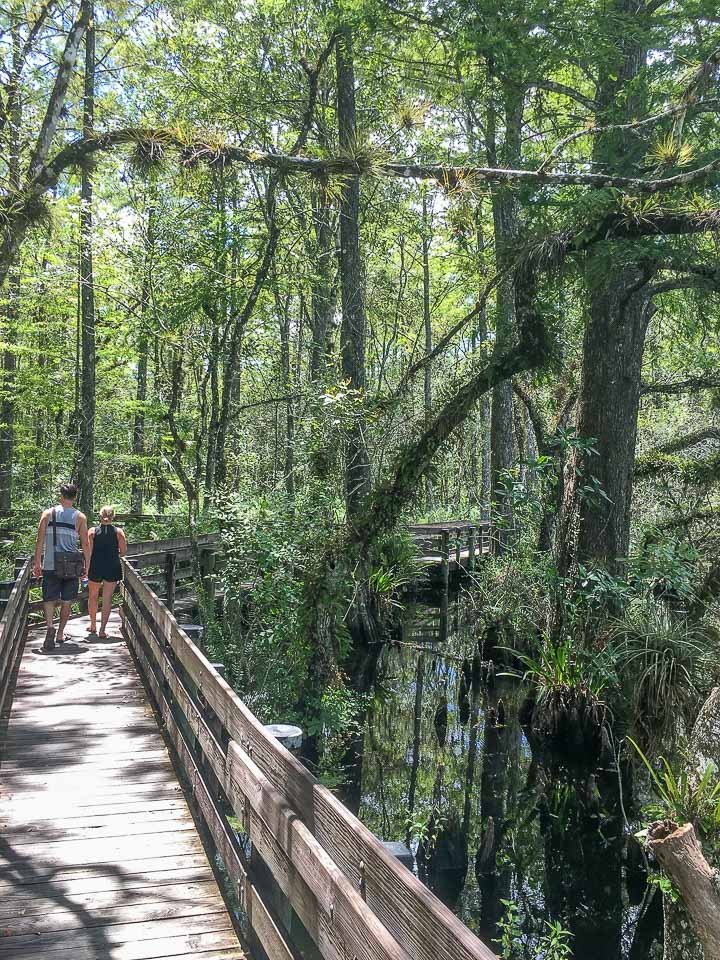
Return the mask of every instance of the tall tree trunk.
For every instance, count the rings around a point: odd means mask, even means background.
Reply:
[[[365,358],[366,320],[363,290],[364,277],[360,249],[359,226],[360,188],[359,176],[351,176],[345,181],[340,202],[340,265],[342,308],[341,344],[342,374],[351,390],[356,391],[359,403],[347,436],[345,486],[348,523],[352,529],[361,516],[365,498],[369,488],[370,468],[364,419],[361,410],[366,384]],[[349,26],[341,26],[336,44],[337,108],[340,150],[351,155],[357,148],[357,132],[352,32]]]
[[[491,507],[497,526],[495,545],[497,552],[501,553],[514,541],[512,503],[503,494],[504,474],[513,468],[514,458],[513,411],[512,386],[510,381],[504,381],[493,387],[491,418]],[[505,134],[501,152],[497,147],[495,107],[491,104],[488,111],[488,127],[487,148],[489,163],[496,165],[499,153],[504,163],[512,167],[520,166],[524,88],[505,80],[502,86]],[[496,268],[501,271],[509,266],[518,240],[519,226],[519,203],[516,192],[500,187],[493,193],[492,206],[496,254]],[[509,277],[499,282],[496,295],[495,352],[500,356],[512,345],[517,324],[515,282]],[[491,60],[488,70],[492,81],[493,66]]]
[[[310,359],[310,380],[315,381],[321,378],[328,361],[331,348],[331,335],[336,304],[336,291],[333,277],[335,253],[335,232],[332,207],[324,184],[320,183],[313,188],[313,220],[315,236],[315,260],[313,273],[311,309],[312,313],[312,341]]]
[[[641,267],[631,265],[603,276],[597,288],[593,288],[583,347],[583,367],[577,413],[577,433],[584,438],[594,438],[595,453],[577,450],[573,454],[566,487],[560,543],[559,567],[564,574],[570,572],[573,560],[582,563],[599,562],[611,569],[617,569],[629,552],[630,514],[644,342],[652,306],[642,292],[650,274]],[[588,492],[588,487],[597,487],[596,492]]]
[[[241,309],[235,307],[234,300],[230,300],[230,316],[227,355],[223,365],[222,382],[222,392],[219,405],[215,446],[215,466],[214,487],[222,486],[227,481],[227,439],[230,425],[233,403],[239,389],[240,351],[245,329],[263,289],[272,265],[280,234],[276,218],[276,199],[278,176],[273,172],[269,177],[265,201],[268,236],[262,256],[254,277],[253,285]]]
[[[17,364],[16,351],[20,296],[20,267],[16,263],[11,269],[6,290],[4,314],[4,332],[5,348],[2,353],[2,393],[0,399],[0,514],[6,514],[11,512],[13,500],[13,478],[15,427],[15,376]]]
[[[422,206],[423,227],[422,244],[423,290],[423,314],[426,355],[430,355],[432,348],[432,333],[430,299],[430,271],[429,256],[432,237],[431,235],[432,227],[429,215],[426,193],[423,193]],[[424,368],[424,405],[426,426],[431,422],[432,412],[432,366],[429,361]],[[426,508],[428,512],[432,511],[434,503],[432,475],[429,471],[426,480]]]
[[[587,269],[590,304],[584,340],[581,384],[577,410],[577,434],[583,438],[594,438],[597,455],[576,450],[570,459],[558,548],[560,570],[567,574],[574,562],[599,563],[617,571],[628,552],[630,537],[630,510],[643,351],[646,331],[652,309],[641,291],[652,275],[646,263],[627,264],[619,269],[615,258],[600,250],[590,255]],[[614,62],[607,63],[596,93],[599,123],[618,124],[643,114],[644,106],[643,86],[638,77],[646,60],[646,49],[638,38],[644,28],[639,19],[644,15],[634,0],[614,0],[615,26]],[[643,159],[644,143],[635,131],[613,130],[596,138],[593,154],[594,166],[609,173],[632,173]],[[586,487],[598,482],[602,491],[588,496]]]
[[[96,366],[96,345],[93,259],[93,216],[92,211],[94,162],[88,158],[82,168],[81,183],[80,236],[81,332],[81,351],[82,355],[78,461],[79,505],[87,513],[92,513],[94,504],[95,466]],[[94,13],[91,0],[83,0],[87,10],[86,18],[88,26],[85,38],[85,65],[83,119],[83,137],[93,136],[94,124],[95,77],[95,40]]]
[[[219,376],[220,354],[220,338],[217,317],[211,319],[212,327],[210,353],[208,360],[210,368],[210,409],[206,455],[205,478],[205,493],[207,500],[211,499],[215,491],[216,475],[216,460],[218,436],[218,428],[220,412],[220,391]]]
[[[290,395],[293,389],[291,367],[290,343],[291,325],[291,298],[288,296],[283,299],[277,295],[276,300],[280,329],[281,378],[283,392]],[[292,400],[288,398],[286,405],[285,453],[284,474],[284,482],[286,493],[292,499],[295,495],[294,470],[294,430],[295,426],[294,411]]]
[[[131,511],[137,514],[142,514],[143,508],[145,477],[144,461],[145,453],[145,405],[147,398],[148,364],[149,354],[149,336],[147,326],[147,318],[150,293],[153,247],[154,249],[154,222],[155,208],[152,202],[148,210],[145,244],[145,261],[144,265],[140,307],[140,331],[138,341],[138,361],[136,391],[136,409],[133,433],[133,476],[131,492]]]
[[[0,513],[10,513],[12,506],[12,480],[14,457],[15,411],[15,375],[17,359],[16,350],[17,326],[19,315],[20,285],[20,268],[16,263],[11,271],[5,302],[3,339],[6,345],[2,355],[2,393],[0,399]],[[9,86],[7,112],[10,127],[9,138],[9,156],[8,171],[11,189],[18,192],[20,188],[20,131],[22,120],[22,106],[18,90],[21,59],[21,41],[18,22],[12,17],[12,43],[13,77]]]

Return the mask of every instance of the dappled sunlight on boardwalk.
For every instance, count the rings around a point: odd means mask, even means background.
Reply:
[[[147,960],[164,957],[242,958],[243,954],[131,658],[120,633],[120,618],[114,613],[107,640],[88,639],[86,617],[69,623],[69,640],[50,654],[41,652],[43,631],[33,631],[26,642],[9,719],[0,730],[0,959],[61,957],[65,960]]]

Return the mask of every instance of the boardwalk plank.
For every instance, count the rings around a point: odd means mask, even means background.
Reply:
[[[76,904],[63,910],[47,910],[43,915],[25,916],[14,916],[3,921],[2,928],[5,937],[40,936],[50,933],[65,933],[75,930],[91,930],[97,927],[106,927],[121,924],[147,923],[154,920],[183,919],[194,916],[206,916],[225,912],[225,905],[212,894],[216,892],[211,890],[210,895],[196,899],[186,899],[176,902],[155,899],[145,902],[124,903],[119,907],[116,898],[106,907],[92,902],[88,908],[78,909]]]
[[[87,894],[97,895],[122,891],[123,896],[132,895],[134,891],[148,888],[159,889],[166,885],[205,882],[207,877],[207,865],[203,858],[198,857],[196,866],[192,864],[192,858],[185,858],[186,862],[184,866],[177,866],[173,869],[156,869],[124,874],[120,876],[108,874],[100,875],[96,872],[92,874],[84,874],[62,878],[55,874],[51,881],[40,880],[17,886],[6,885],[0,892],[4,903],[8,902],[31,901],[41,904],[49,900],[56,903],[57,898],[71,897],[80,899]]]
[[[93,885],[83,893],[75,892],[71,898],[59,894],[54,885],[44,885],[42,892],[35,890],[32,899],[11,894],[0,903],[0,926],[5,926],[5,922],[14,918],[27,918],[48,915],[75,915],[78,908],[91,912],[94,920],[97,911],[117,904],[117,888],[98,892]],[[188,900],[199,902],[215,892],[214,881],[201,880],[196,882],[145,885],[123,890],[123,908],[136,904],[156,904],[164,901],[177,903]]]
[[[84,634],[84,620],[70,621],[71,640],[52,655],[40,653],[41,634],[35,633],[26,644],[0,757],[0,960],[159,960],[166,957],[241,960],[245,958],[131,658],[123,642],[93,645]],[[114,615],[111,627],[119,638],[119,619]]]
[[[185,853],[179,856],[156,857],[123,864],[120,869],[114,864],[100,864],[65,866],[56,870],[28,872],[23,877],[11,876],[9,870],[0,875],[0,894],[7,895],[9,891],[18,895],[36,885],[52,885],[60,889],[67,883],[78,882],[91,882],[95,884],[94,889],[99,889],[101,884],[106,888],[115,883],[120,889],[125,885],[131,886],[133,877],[141,877],[156,873],[171,874],[180,878],[182,870],[203,870],[202,879],[207,877],[208,862],[204,852]]]

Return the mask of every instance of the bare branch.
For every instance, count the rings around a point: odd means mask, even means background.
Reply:
[[[684,393],[691,393],[699,390],[720,388],[720,377],[697,377],[688,379],[681,381],[674,381],[650,383],[644,383],[641,388],[641,395],[654,394],[663,394],[674,395]]]
[[[579,139],[588,136],[595,136],[610,132],[628,131],[659,122],[664,119],[677,116],[687,111],[689,106],[685,101],[666,110],[633,122],[600,126],[592,126],[573,132],[557,143],[538,169],[537,173],[543,173],[551,170],[554,162],[565,149],[569,145]],[[693,111],[698,112],[717,110],[720,106],[720,100],[714,99],[698,103],[693,105]]]
[[[531,84],[536,88],[560,94],[574,100],[584,106],[590,111],[595,112],[598,108],[597,102],[592,98],[565,84],[546,79],[544,79]]]

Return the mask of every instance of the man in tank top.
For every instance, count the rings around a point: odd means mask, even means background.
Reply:
[[[78,595],[79,577],[63,578],[56,575],[54,568],[55,561],[54,554],[55,550],[71,552],[77,550],[79,539],[85,562],[81,576],[85,578],[89,566],[90,549],[86,516],[75,508],[74,504],[78,492],[76,484],[67,483],[60,487],[60,504],[43,512],[39,526],[34,561],[34,575],[42,578],[42,594],[46,625],[46,635],[42,650],[50,651],[55,648],[56,632],[53,623],[56,606],[60,604],[60,615],[57,633],[58,643],[65,641],[64,632],[70,613],[71,605]]]

